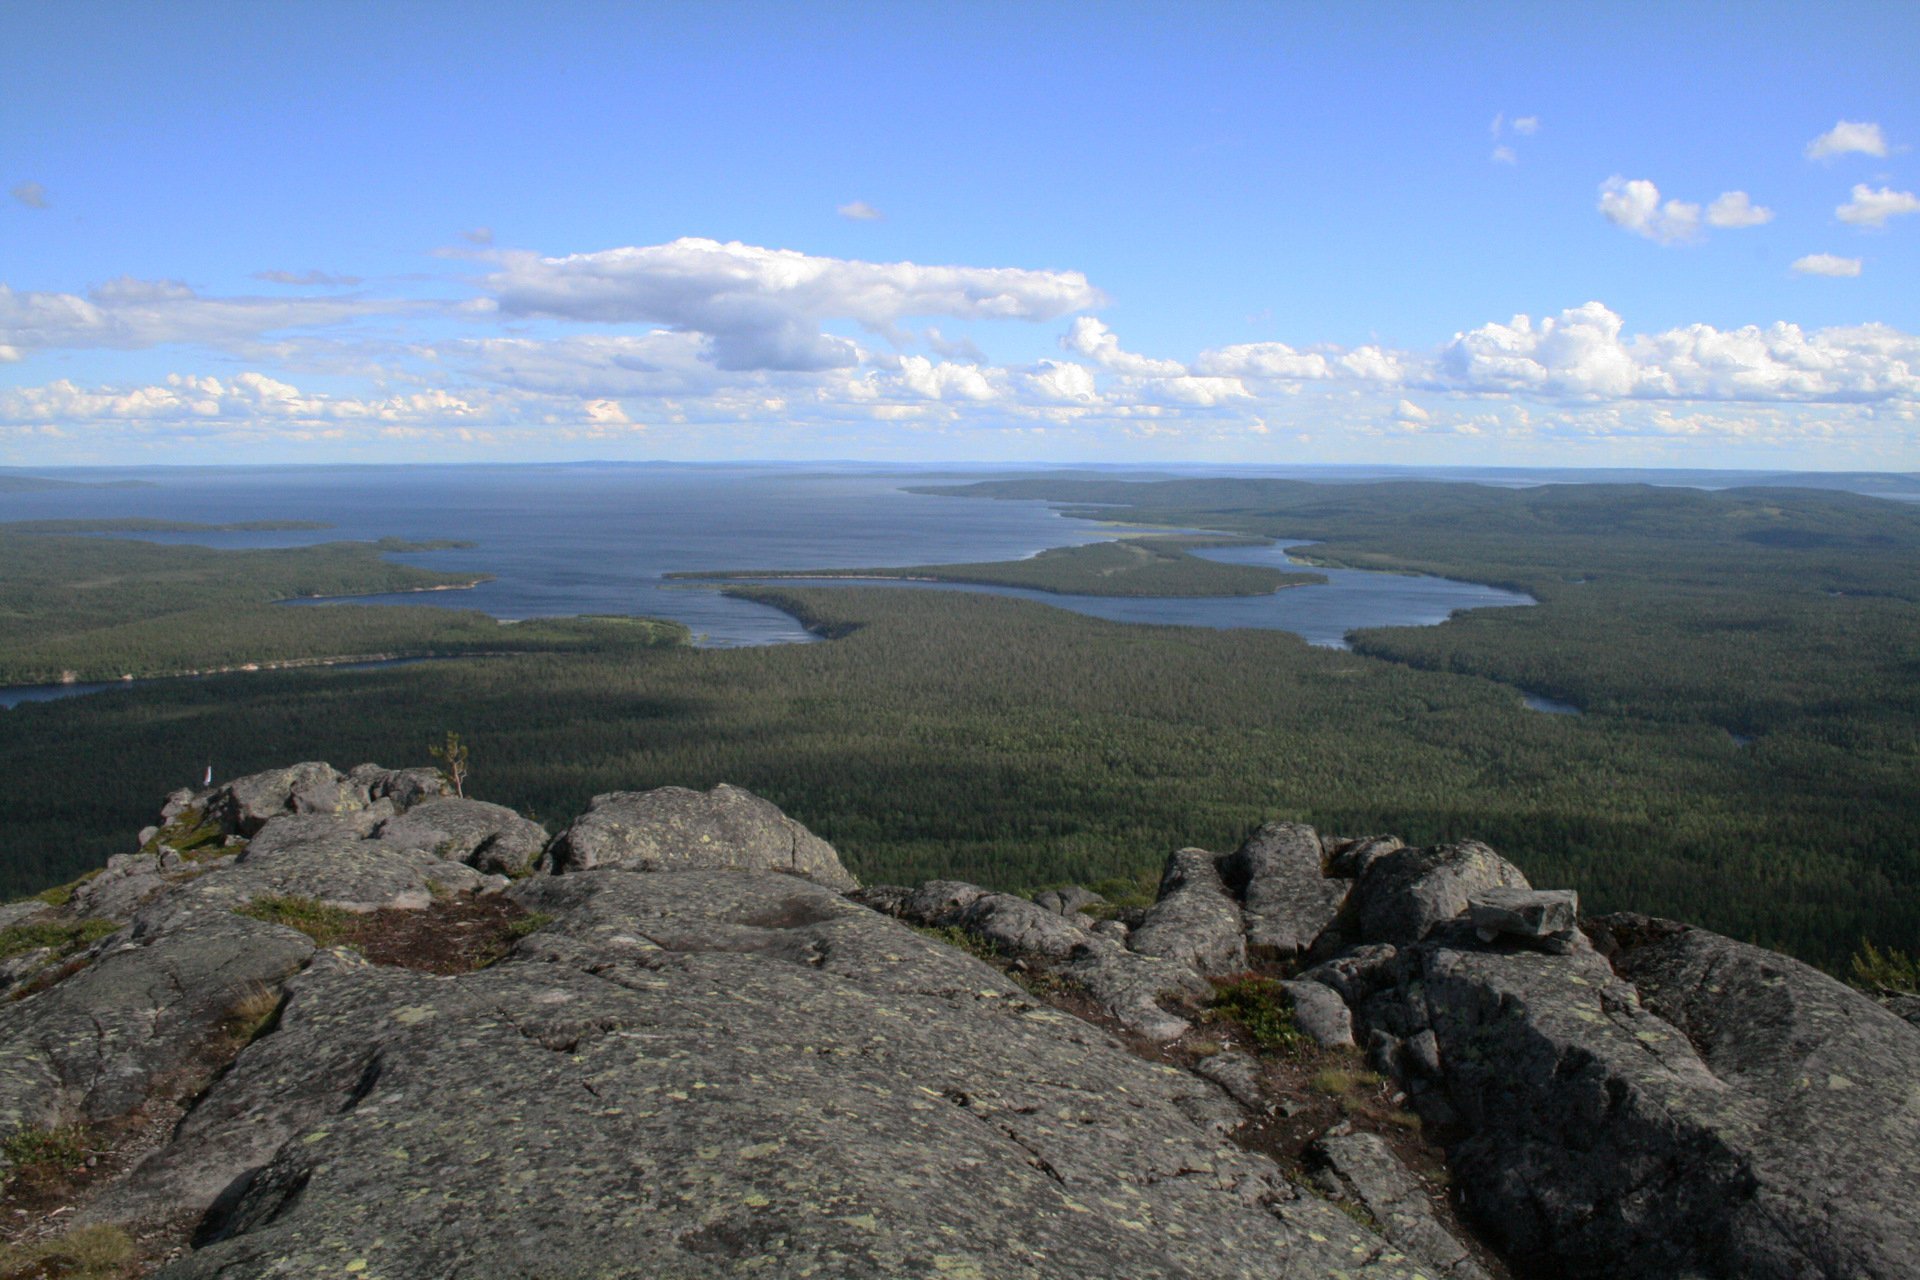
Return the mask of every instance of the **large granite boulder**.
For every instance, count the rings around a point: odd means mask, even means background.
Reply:
[[[740,869],[777,870],[805,876],[835,889],[852,890],[859,882],[843,868],[833,848],[767,801],[743,789],[723,783],[704,793],[673,786],[646,792],[615,792],[594,797],[587,812],[557,838],[547,856],[553,870],[562,873],[617,866],[645,870]]]
[[[1499,888],[1531,889],[1523,873],[1481,842],[1467,841],[1443,846],[1398,849],[1367,861],[1347,898],[1342,923],[1355,942],[1403,945],[1420,941],[1436,924],[1452,920],[1468,909],[1471,897],[1484,890]]]
[[[381,824],[377,835],[387,843],[425,850],[441,858],[463,862],[481,871],[518,877],[527,874],[542,855],[550,838],[544,828],[504,806],[458,797],[436,797],[421,802]]]
[[[1224,975],[1244,971],[1248,965],[1241,910],[1221,877],[1214,853],[1190,847],[1170,854],[1162,876],[1158,899],[1130,935],[1128,945],[1136,952],[1184,964],[1207,976]]]
[[[1241,898],[1248,957],[1267,962],[1289,959],[1307,950],[1336,914],[1348,888],[1348,882],[1323,875],[1322,840],[1311,827],[1296,823],[1274,822],[1263,825],[1236,852],[1223,861],[1220,868],[1229,887]]]

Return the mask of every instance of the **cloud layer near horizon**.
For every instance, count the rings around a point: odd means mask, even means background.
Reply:
[[[1636,335],[1602,302],[1474,325],[1431,350],[1256,341],[1204,349],[1189,361],[1130,350],[1099,315],[1108,299],[1080,272],[862,261],[691,238],[557,257],[512,250],[458,250],[461,260],[484,264],[465,302],[354,297],[209,297],[178,281],[113,280],[82,295],[0,289],[0,361],[27,361],[49,351],[174,346],[250,366],[216,376],[198,359],[158,382],[89,386],[69,377],[0,391],[0,434],[159,433],[253,441],[399,435],[529,440],[734,427],[853,429],[887,424],[974,432],[1063,431],[1193,439],[1326,431],[1428,438],[1655,435],[1787,439],[1861,428],[1910,452],[1920,429],[1920,338],[1879,324],[1807,330],[1788,322],[1723,329],[1701,323]],[[995,364],[968,338],[910,326],[926,320],[1065,322],[1057,358]],[[1704,214],[1710,226],[1756,226],[1766,211],[1730,191]],[[1810,254],[1796,272],[1853,275],[1859,260]],[[433,329],[401,340],[377,327],[406,312]],[[1676,217],[1649,184],[1635,206],[1653,220]],[[322,283],[318,273],[261,273],[283,283]]]

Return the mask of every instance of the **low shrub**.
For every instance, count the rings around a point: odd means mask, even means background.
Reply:
[[[1216,1019],[1229,1021],[1241,1027],[1260,1050],[1268,1052],[1293,1052],[1305,1047],[1311,1041],[1295,1026],[1290,1003],[1280,982],[1270,978],[1248,977],[1228,982],[1218,987],[1210,1005],[1209,1015]]]

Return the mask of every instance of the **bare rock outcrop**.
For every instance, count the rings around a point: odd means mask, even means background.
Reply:
[[[1284,960],[1305,952],[1335,916],[1348,888],[1346,880],[1330,878],[1323,871],[1323,844],[1314,829],[1303,824],[1276,822],[1263,825],[1220,865],[1225,879],[1242,901],[1247,955],[1263,961]]]
[[[767,801],[743,789],[723,784],[703,793],[673,786],[646,792],[615,792],[594,797],[588,811],[557,838],[547,856],[554,871],[564,873],[617,865],[646,871],[729,866],[745,870],[775,870],[799,874],[842,891],[858,887],[858,881],[842,866],[833,848]]]
[[[1158,899],[1129,937],[1129,946],[1136,952],[1186,965],[1205,975],[1225,975],[1247,968],[1246,938],[1240,909],[1221,876],[1215,854],[1193,847],[1177,851],[1169,857],[1160,884]]]

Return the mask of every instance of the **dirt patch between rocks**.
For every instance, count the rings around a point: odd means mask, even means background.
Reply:
[[[547,922],[545,918],[530,912],[502,894],[479,897],[458,896],[419,910],[378,910],[357,917],[340,940],[360,951],[370,962],[443,975],[467,973],[485,967],[504,957],[517,940]]]

